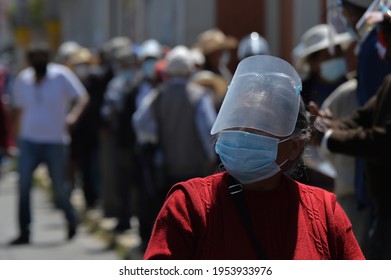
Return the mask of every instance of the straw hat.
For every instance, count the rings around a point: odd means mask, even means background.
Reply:
[[[215,28],[206,31],[200,34],[196,43],[193,47],[200,49],[203,54],[206,55],[218,50],[227,49],[232,49],[236,47],[238,43],[237,39],[233,37],[225,35],[220,29]]]
[[[191,81],[200,85],[208,88],[212,88],[213,90],[219,98],[223,98],[226,93],[227,89],[227,84],[225,80],[219,75],[207,70],[201,70],[203,71],[199,71],[193,75]]]
[[[321,50],[326,49],[332,45],[340,45],[344,49],[346,49],[352,41],[353,39],[349,33],[337,33],[331,25],[325,24],[320,24],[311,28],[305,32],[301,38],[301,42],[294,48],[293,52],[293,56],[295,63],[296,68],[302,71],[306,66],[308,56],[312,54]]]
[[[89,63],[92,61],[93,57],[92,53],[86,48],[82,47],[79,48],[79,49],[70,55],[66,64],[73,65],[84,63]]]

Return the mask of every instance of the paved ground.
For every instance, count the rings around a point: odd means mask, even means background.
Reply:
[[[55,209],[47,195],[43,189],[35,187],[32,193],[33,222],[32,229],[31,244],[11,247],[7,245],[8,241],[17,235],[16,220],[16,205],[17,193],[16,184],[18,175],[14,172],[8,172],[1,175],[0,182],[0,260],[40,260],[44,259],[63,260],[111,260],[120,259],[116,251],[108,248],[107,244],[94,233],[89,231],[84,224],[81,225],[75,238],[69,242],[65,240],[66,234],[65,220],[61,212]]]

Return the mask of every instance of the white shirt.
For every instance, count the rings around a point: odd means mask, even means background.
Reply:
[[[29,67],[19,73],[15,80],[13,91],[13,106],[22,110],[22,112],[19,137],[23,139],[41,143],[69,143],[70,139],[65,120],[70,108],[71,102],[82,95],[86,94],[86,90],[77,77],[73,72],[63,65],[53,63],[49,63],[47,67],[47,73],[40,83],[35,83],[35,73],[33,68]]]

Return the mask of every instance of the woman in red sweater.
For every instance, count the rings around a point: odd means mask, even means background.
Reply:
[[[346,215],[336,200],[335,195],[322,189],[300,183],[288,177],[301,160],[301,155],[310,135],[309,120],[300,96],[301,80],[292,66],[285,61],[273,56],[259,55],[246,58],[240,62],[211,132],[217,135],[216,150],[226,171],[204,178],[195,178],[172,187],[154,225],[152,235],[143,259],[305,259],[365,259],[352,231],[351,225]]]

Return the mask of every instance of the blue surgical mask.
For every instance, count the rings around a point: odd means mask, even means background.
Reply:
[[[323,79],[328,82],[336,82],[338,81],[346,75],[347,71],[347,65],[346,60],[342,57],[338,57],[340,58],[335,58],[322,62],[320,66],[320,74]]]
[[[133,81],[134,77],[135,79],[136,74],[135,70],[131,68],[130,69],[122,70],[118,72],[116,76],[121,77],[121,78],[126,80],[129,81]]]
[[[277,157],[278,149],[278,144],[291,138],[285,139],[281,141],[276,138],[240,131],[222,131],[216,143],[215,149],[227,171],[242,184],[248,184],[263,180],[271,177],[280,171],[280,167],[288,161],[288,159],[279,165],[275,162]]]
[[[152,79],[155,77],[155,73],[154,68],[157,61],[154,59],[149,59],[144,62],[143,63],[141,67],[142,71],[144,77],[148,79]]]

